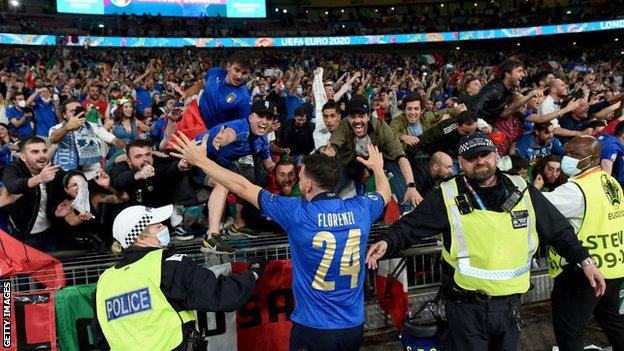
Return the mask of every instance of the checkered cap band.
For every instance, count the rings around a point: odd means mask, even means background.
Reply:
[[[147,212],[139,221],[130,231],[125,240],[125,245],[130,246],[136,240],[150,223],[153,218],[153,215]]]

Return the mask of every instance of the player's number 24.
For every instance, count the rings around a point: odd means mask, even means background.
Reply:
[[[325,231],[321,231],[314,236],[313,241],[313,248],[322,249],[325,243],[325,251],[312,283],[314,289],[325,291],[331,291],[335,290],[335,281],[326,281],[325,278],[333,260],[336,250],[336,238],[331,232]],[[360,269],[360,245],[361,229],[350,229],[344,251],[341,258],[340,265],[340,275],[344,276],[348,275],[351,276],[350,288],[357,288],[358,280]]]

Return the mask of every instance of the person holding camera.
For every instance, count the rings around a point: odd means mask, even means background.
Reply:
[[[124,149],[125,143],[103,128],[101,125],[86,121],[85,110],[76,99],[70,98],[63,103],[60,108],[64,121],[50,128],[49,134],[50,142],[56,145],[56,149],[53,159],[53,163],[60,166],[64,171],[77,170],[81,170],[85,175],[87,179],[91,179],[95,177],[100,169],[100,159],[103,157],[101,145],[102,142],[113,144],[118,147]]]

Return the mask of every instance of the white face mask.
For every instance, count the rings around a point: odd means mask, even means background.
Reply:
[[[21,108],[25,108],[26,104],[26,101],[25,100],[21,100],[17,102],[17,106]]]

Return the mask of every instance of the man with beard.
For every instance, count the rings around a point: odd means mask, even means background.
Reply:
[[[434,189],[438,187],[441,182],[452,175],[454,172],[452,158],[444,152],[438,151],[431,155],[427,163],[421,167],[414,168],[416,188],[420,194],[424,197]]]
[[[262,216],[260,210],[245,201],[240,211],[237,211],[237,217],[234,223],[228,230],[230,235],[243,235],[251,237],[257,236],[259,231],[270,232],[283,232],[283,228],[269,218]],[[293,163],[287,160],[282,160],[275,165],[275,187],[264,187],[274,194],[290,197],[301,197],[301,192],[299,187],[297,174]]]
[[[589,254],[577,239],[571,225],[541,193],[519,176],[505,174],[496,168],[496,147],[484,133],[478,132],[462,138],[459,148],[459,162],[463,173],[441,184],[439,190],[433,190],[416,209],[393,224],[368,251],[366,260],[370,269],[377,269],[377,260],[390,257],[416,243],[421,239],[442,234],[442,292],[446,305],[446,312],[449,328],[445,350],[516,350],[521,322],[519,297],[529,289],[531,260],[539,245],[539,239],[551,245],[570,262],[583,264],[583,270],[597,296],[604,293],[605,283],[602,275],[595,265],[587,261]]]
[[[552,154],[539,160],[535,167],[535,179],[533,182],[534,186],[544,192],[550,192],[567,181],[567,176],[561,171],[561,163],[562,157],[559,155],[552,155]]]
[[[371,226],[381,214],[390,197],[390,187],[383,170],[383,158],[377,147],[369,144],[367,148],[368,160],[358,156],[357,160],[373,171],[377,192],[342,200],[334,193],[340,174],[340,163],[335,159],[319,153],[311,154],[305,161],[299,175],[302,197],[292,198],[273,194],[251,183],[247,179],[220,166],[206,157],[206,137],[199,146],[180,133],[175,135],[177,155],[202,169],[209,177],[226,186],[231,191],[261,210],[262,214],[278,223],[286,230],[292,255],[293,278],[292,283],[296,307],[290,318],[293,322],[289,346],[289,350],[332,350],[355,351],[360,349],[363,334],[364,310],[364,257],[360,254],[365,250]]]
[[[240,158],[250,155],[259,156],[265,169],[270,172],[274,169],[275,165],[270,156],[269,145],[267,134],[268,125],[276,117],[276,107],[269,101],[258,100],[253,104],[251,113],[248,118],[227,122],[216,126],[195,138],[199,142],[206,136],[209,142],[207,152],[207,156],[222,166],[238,172],[235,162]],[[228,189],[220,183],[209,178],[204,182],[213,187],[208,203],[209,228],[202,245],[202,252],[233,253],[234,249],[222,240],[219,234],[219,225],[224,212]]]
[[[368,157],[368,145],[379,147],[386,160],[384,164],[385,169],[393,174],[394,189],[398,199],[402,202],[404,212],[418,204],[422,199],[415,186],[413,172],[409,162],[398,138],[391,128],[384,122],[370,117],[370,108],[367,100],[361,96],[356,96],[349,100],[348,109],[349,116],[341,122],[336,130],[332,135],[326,147],[322,148],[321,152],[331,157],[335,157],[346,169],[343,173],[336,190],[340,192],[347,184],[350,179],[359,179],[367,171],[356,163],[356,157]]]
[[[108,106],[108,103],[104,97],[100,93],[100,87],[94,84],[88,87],[88,94],[86,98],[82,101],[82,105],[88,113],[92,105],[97,108],[100,118],[109,117],[106,114]]]
[[[535,161],[540,158],[550,155],[550,154],[563,155],[564,151],[561,143],[557,137],[555,137],[553,133],[554,127],[550,122],[535,124],[531,133],[522,135],[518,140],[516,146],[511,153],[524,158],[530,161]]]
[[[286,121],[280,130],[279,141],[279,146],[283,149],[287,149],[289,156],[293,158],[295,164],[299,165],[303,162],[303,158],[314,150],[314,139],[313,141],[314,126],[309,119],[305,108],[301,106],[295,110],[295,117]]]
[[[20,143],[19,154],[19,159],[9,164],[3,173],[3,181],[9,193],[20,196],[15,202],[8,207],[9,218],[12,228],[12,232],[15,237],[26,244],[43,251],[52,251],[56,249],[57,243],[52,222],[55,209],[50,205],[50,199],[59,198],[63,192],[62,182],[65,172],[58,166],[51,164],[45,140],[38,137],[29,137]]]
[[[515,89],[519,87],[521,81],[525,76],[525,72],[523,64],[519,61],[515,60],[507,60],[500,65],[495,79],[491,81],[482,88],[477,95],[470,100],[467,106],[469,110],[473,111],[487,122],[491,124],[504,115],[506,111],[514,111],[523,104],[510,104],[515,94]]]

